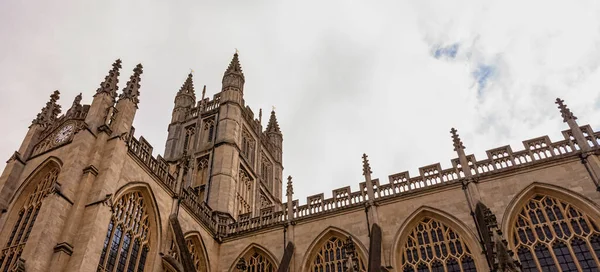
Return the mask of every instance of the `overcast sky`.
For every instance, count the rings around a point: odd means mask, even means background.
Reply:
[[[143,63],[140,104],[134,123],[137,137],[144,135],[154,147],[155,155],[163,152],[175,94],[192,68],[197,92],[206,84],[209,96],[220,90],[222,76],[236,48],[240,51],[240,59],[246,79],[244,99],[257,115],[260,107],[265,110],[264,127],[271,107],[275,105],[279,123],[284,135],[284,177],[294,176],[295,196],[304,203],[307,196],[323,192],[330,198],[332,189],[350,185],[354,191],[362,180],[361,153],[369,154],[374,177],[386,182],[388,175],[408,170],[416,177],[419,167],[440,162],[445,169],[451,166],[450,160],[455,157],[449,131],[452,126],[458,129],[468,153],[482,160],[486,150],[510,143],[515,151],[523,149],[521,141],[548,134],[554,142],[562,139],[560,131],[566,129],[554,102],[557,96],[563,98],[582,124],[600,125],[600,1],[332,1],[162,1],[62,1],[23,1],[1,0],[0,7],[0,124],[4,131],[0,145],[0,159],[7,159],[19,146],[32,120],[44,105],[52,91],[60,89],[63,108],[68,108],[76,94],[83,92],[83,102],[88,104],[116,58],[124,61],[119,85],[122,89],[137,63]]]

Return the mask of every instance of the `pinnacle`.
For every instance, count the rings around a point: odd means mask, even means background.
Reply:
[[[120,74],[119,70],[121,67],[121,60],[117,59],[112,65],[113,68],[109,71],[109,74],[105,77],[104,81],[100,84],[100,88],[97,89],[97,94],[102,93],[106,93],[110,95],[112,96],[110,97],[116,98],[117,94],[118,86],[117,87],[118,82],[118,78]]]
[[[189,73],[184,83],[180,89],[178,93],[178,95],[181,94],[186,94],[195,95],[195,92],[193,84],[193,77],[192,73]]]
[[[267,126],[266,131],[268,133],[274,133],[281,134],[281,132],[278,123],[275,113],[275,111],[273,110],[270,117],[269,122]]]
[[[560,99],[561,98],[556,98],[556,102],[555,102],[558,106],[559,110],[560,108],[561,115],[563,118],[563,122],[567,122],[569,120],[577,120],[577,117],[573,115],[573,114],[566,104],[564,104],[564,100]]]
[[[41,109],[41,112],[37,116],[32,122],[32,124],[38,124],[44,126],[48,125],[52,122],[57,118],[61,111],[61,106],[56,103],[60,97],[60,92],[57,90],[50,95],[50,100],[47,102],[45,107]]]
[[[242,77],[242,79],[244,78],[244,74],[243,74],[241,66],[239,61],[238,54],[237,52],[236,52],[233,57],[226,71],[225,70],[225,75],[230,74],[236,74]]]
[[[143,66],[139,63],[134,69],[134,74],[129,78],[131,79],[127,82],[127,86],[123,89],[123,91],[119,97],[120,101],[122,99],[131,99],[133,103],[137,106],[139,102],[139,92],[140,84],[139,84],[141,80],[140,76],[143,72]]]
[[[286,191],[286,196],[290,196],[294,193],[293,192],[292,177],[290,176],[288,176],[287,181],[288,179]]]
[[[452,135],[454,150],[454,151],[458,151],[460,149],[465,149],[465,148],[458,134],[457,135],[457,131],[455,128],[451,128],[450,132]]]
[[[363,153],[363,157],[362,155],[363,161],[363,175],[365,175],[372,174],[370,165],[368,159],[368,155],[367,157],[366,153]]]

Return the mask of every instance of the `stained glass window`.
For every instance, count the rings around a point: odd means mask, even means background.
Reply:
[[[197,272],[203,272],[208,271],[206,265],[207,264],[203,249],[201,243],[198,238],[192,236],[185,239],[187,248],[190,254],[195,268]],[[171,247],[168,253],[177,260],[179,260],[179,256],[174,242],[172,242]]]
[[[312,267],[311,271],[316,272],[345,272],[349,264],[349,259],[344,246],[344,239],[337,236],[333,236],[326,240],[321,246],[311,261]],[[359,271],[366,271],[365,264],[361,257],[358,256]]]
[[[56,166],[47,168],[44,172],[40,172],[34,180],[35,188],[28,196],[24,204],[19,211],[17,220],[14,224],[7,242],[2,250],[0,257],[0,271],[5,272],[10,270],[20,257],[23,250],[29,237],[39,212],[44,198],[48,195],[53,192],[60,169]],[[38,179],[39,175],[42,178]]]
[[[476,271],[475,263],[469,248],[460,236],[451,228],[445,224],[432,218],[426,217],[409,233],[406,241],[401,250],[401,254],[402,266],[401,271],[442,271],[446,272],[459,271]]]
[[[108,226],[107,234],[105,238],[97,272],[134,272],[132,271],[143,272],[147,255],[150,249],[149,240],[149,222],[148,209],[141,193],[137,191],[126,193],[121,197],[114,206],[111,220]]]
[[[598,271],[598,253],[600,253],[600,233],[596,222],[572,204],[547,195],[535,195],[520,210],[513,228],[513,240],[519,260],[522,265],[522,271]]]

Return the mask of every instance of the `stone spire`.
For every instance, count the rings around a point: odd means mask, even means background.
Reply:
[[[450,132],[452,136],[454,149],[457,152],[460,165],[463,167],[465,177],[469,178],[470,176],[471,178],[471,173],[469,169],[468,160],[465,154],[465,148],[455,128],[451,128]]]
[[[293,194],[293,190],[292,177],[290,176],[288,176],[287,180],[286,196],[290,196],[290,198]]]
[[[140,64],[138,64],[133,71],[134,71],[134,74],[129,78],[131,79],[127,82],[127,86],[123,89],[123,91],[119,97],[120,100],[125,99],[131,99],[131,101],[136,105],[136,107],[139,102],[139,96],[140,80],[141,82],[140,76],[143,72],[143,66]]]
[[[455,128],[451,128],[451,132],[453,141],[454,151],[462,150],[466,149],[465,148],[458,134],[457,135],[457,131]]]
[[[193,82],[193,77],[192,73],[190,73],[182,86],[179,91],[177,95],[187,94],[195,97],[195,92]]]
[[[61,106],[56,103],[60,97],[60,92],[57,90],[50,96],[50,100],[46,104],[46,105],[32,122],[32,125],[35,124],[46,126],[52,123],[57,118],[61,111]]]
[[[222,82],[222,89],[223,91],[229,88],[236,89],[243,92],[243,86],[245,82],[245,78],[240,64],[237,51],[233,57],[227,69],[224,74]]]
[[[556,98],[556,102],[555,102],[558,106],[559,110],[560,108],[561,115],[563,118],[563,122],[567,122],[570,120],[577,120],[577,117],[575,117],[568,107],[564,104],[564,100],[560,99],[561,98]]]
[[[267,133],[271,133],[282,134],[280,130],[274,110],[272,110],[268,125],[267,126],[266,131]]]
[[[114,100],[117,96],[118,85],[118,78],[120,74],[119,70],[121,67],[121,61],[122,60],[118,59],[112,64],[113,68],[109,71],[109,73],[105,78],[105,80],[100,84],[100,88],[97,89],[96,93],[98,94],[102,93],[106,93],[110,95]]]

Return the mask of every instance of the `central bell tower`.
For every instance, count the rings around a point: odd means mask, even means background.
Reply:
[[[244,101],[244,89],[245,79],[240,62],[238,53],[235,53],[223,76],[221,90],[210,98],[206,97],[206,86],[204,86],[201,99],[196,102],[193,75],[189,74],[175,97],[171,123],[169,125],[164,157],[174,168],[182,159],[190,163],[183,179],[183,190],[193,195],[219,215],[220,220],[238,220],[240,216],[256,216],[264,209],[279,210],[282,196],[282,147],[283,137],[273,110],[266,129],[262,128],[262,109],[259,113],[258,119],[254,118],[254,114]]]

